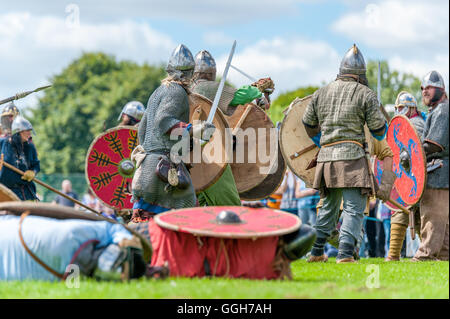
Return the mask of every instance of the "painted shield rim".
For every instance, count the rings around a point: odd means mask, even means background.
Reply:
[[[88,170],[87,170],[89,154],[90,154],[93,147],[97,141],[105,135],[113,131],[116,131],[120,129],[128,129],[138,131],[138,130],[135,126],[125,125],[121,125],[114,127],[102,132],[97,136],[95,138],[91,143],[88,149],[85,160],[85,176],[87,183],[88,186],[90,190],[98,200],[100,200],[102,204],[114,210],[123,211],[129,211],[133,209],[124,208],[120,209],[119,208],[107,203],[104,201],[99,197],[97,195],[91,186],[88,174]]]
[[[389,129],[393,120],[397,118],[401,118],[407,121],[412,129],[416,137],[420,144],[420,148],[422,153],[422,157],[424,160],[424,176],[423,187],[421,192],[419,196],[417,196],[418,200],[411,204],[406,202],[404,198],[401,195],[397,187],[397,193],[398,191],[399,195],[406,204],[412,206],[418,203],[421,199],[426,188],[427,182],[427,172],[426,168],[427,162],[425,152],[423,148],[423,144],[419,136],[415,127],[414,126],[406,116],[402,115],[395,115],[391,120],[389,124]],[[386,138],[387,140],[387,135]]]
[[[159,217],[167,215],[177,212],[191,210],[196,207],[190,207],[191,208],[185,208],[173,210],[166,212],[158,214],[154,217],[154,219],[157,225],[163,228],[178,232],[186,233],[190,234],[194,236],[203,237],[225,238],[234,239],[251,239],[269,237],[279,236],[291,233],[297,230],[301,227],[302,223],[301,219],[297,216],[291,213],[288,213],[277,209],[265,208],[274,212],[282,214],[296,219],[296,223],[295,225],[285,229],[261,233],[246,234],[236,233],[219,233],[211,231],[206,230],[200,231],[192,230],[188,228],[183,227],[183,231],[180,230],[180,227],[163,221]],[[244,206],[220,206],[224,209],[235,207],[241,208]],[[251,208],[245,207],[247,209],[256,210],[259,208]],[[198,208],[205,208],[203,207],[197,207]]]

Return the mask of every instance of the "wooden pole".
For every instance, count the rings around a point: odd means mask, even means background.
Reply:
[[[77,204],[82,207],[99,215],[102,216],[101,213],[98,212],[90,207],[75,199],[61,192],[49,185],[33,177],[33,181],[50,190],[67,199]],[[24,172],[21,170],[6,162],[4,162],[3,157],[3,153],[0,162],[0,171],[3,165],[4,166],[17,173],[23,176]]]

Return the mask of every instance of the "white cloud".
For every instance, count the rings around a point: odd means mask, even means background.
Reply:
[[[275,84],[275,96],[288,90],[292,90],[301,86],[314,85],[320,86],[323,82],[329,82],[335,78],[339,68],[340,58],[336,51],[327,43],[320,41],[313,41],[302,38],[284,38],[276,37],[271,39],[263,40],[242,49],[237,46],[235,54],[232,61],[232,64],[253,77],[257,79],[263,77],[270,76]],[[239,86],[252,83],[251,81],[236,71],[231,69],[228,74],[228,79],[233,83]],[[218,67],[218,75],[221,75],[228,56],[222,56],[216,59]]]
[[[217,46],[226,46],[230,43],[232,43],[234,39],[223,32],[219,31],[208,31],[203,34],[203,41],[204,41],[206,45]]]
[[[208,0],[169,0],[129,0],[125,2],[120,0],[77,0],[72,2],[79,7],[81,22],[97,22],[127,19],[152,19],[173,20],[193,22],[200,25],[223,25],[236,22],[253,20],[287,14],[295,12],[297,0],[230,0],[226,1]],[[64,18],[66,14],[65,9],[70,2],[62,2],[58,0],[37,1],[33,0],[23,0],[19,1],[11,1],[0,4],[0,12],[17,11],[27,11],[37,15],[51,15]]]
[[[332,29],[368,46],[379,48],[401,48],[408,50],[410,46],[423,46],[430,45],[448,48],[449,23],[448,6],[448,2],[399,1],[395,0],[393,1],[383,1],[377,4],[369,4],[362,10],[344,15],[332,25]]]
[[[145,61],[151,64],[165,62],[176,45],[169,36],[152,29],[148,24],[125,20],[115,23],[103,23],[95,24],[83,23],[72,29],[65,19],[49,16],[34,16],[28,13],[11,13],[0,15],[0,69],[3,75],[0,79],[0,98],[8,95],[12,95],[19,91],[28,90],[47,83],[46,78],[58,72],[75,58],[80,56],[85,51],[101,51],[109,54],[113,54],[119,59],[128,59],[141,63]],[[30,97],[17,102],[19,106],[34,102],[35,98]]]
[[[433,68],[443,75],[448,86],[449,48],[449,4],[448,0],[431,1],[427,2],[415,0],[411,1],[389,0],[384,0],[368,4],[364,7],[359,6],[356,10],[344,15],[332,24],[332,30],[346,36],[354,42],[363,44],[370,48],[374,48],[389,61],[391,67],[399,71],[412,73],[420,78]]]

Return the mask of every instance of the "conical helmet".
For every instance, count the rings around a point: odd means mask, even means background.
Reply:
[[[347,52],[341,62],[339,72],[341,74],[347,74],[362,75],[366,73],[366,66],[364,58],[361,52],[355,44]]]
[[[214,59],[210,53],[206,50],[202,50],[196,54],[195,59],[195,65],[194,74],[197,73],[209,73],[214,75],[215,78],[216,72],[216,64]]]
[[[25,131],[32,130],[33,134],[36,135],[36,134],[31,124],[28,120],[23,117],[19,115],[20,116],[16,116],[12,123],[11,127],[12,133],[13,135],[20,132]]]
[[[176,70],[180,71],[184,71],[193,70],[195,66],[195,62],[192,54],[190,50],[184,45],[180,43],[174,50],[170,58],[166,69],[169,73]]]
[[[125,104],[125,105],[122,110],[122,111],[119,116],[118,120],[120,120],[123,114],[127,114],[127,115],[132,117],[138,121],[140,121],[144,115],[145,109],[144,105],[141,102],[137,101],[132,101]]]
[[[436,71],[433,70],[426,74],[422,81],[421,86],[422,88],[426,88],[427,86],[431,86],[440,88],[445,89],[445,85],[443,77]]]
[[[400,106],[411,107],[417,108],[417,102],[414,96],[408,92],[404,91],[403,91],[398,94],[395,104],[396,107]]]
[[[20,115],[20,111],[17,107],[13,102],[9,102],[9,103],[5,105],[2,111],[1,116],[6,116],[11,115],[15,116]]]

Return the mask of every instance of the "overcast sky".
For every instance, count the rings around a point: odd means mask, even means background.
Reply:
[[[179,43],[185,44],[194,54],[205,48],[216,58],[219,75],[222,71],[233,40],[238,40],[233,64],[256,78],[269,76],[274,80],[277,94],[306,85],[320,85],[333,79],[337,73],[340,61],[347,49],[356,43],[366,59],[387,59],[391,67],[400,71],[409,72],[421,77],[434,68],[443,75],[448,88],[449,50],[449,5],[447,0],[432,0],[427,2],[416,0],[403,1],[397,0],[364,1],[348,0],[336,1],[314,0],[257,0],[199,1],[188,0],[74,1],[37,1],[25,0],[8,1],[0,0],[0,99],[49,83],[50,76],[59,72],[75,58],[88,51],[101,51],[112,54],[118,58],[153,64],[166,63],[171,52]],[[228,74],[229,80],[237,85],[249,84],[249,80],[232,69]],[[35,97],[29,97],[17,102],[18,107],[26,107],[36,102]]]

